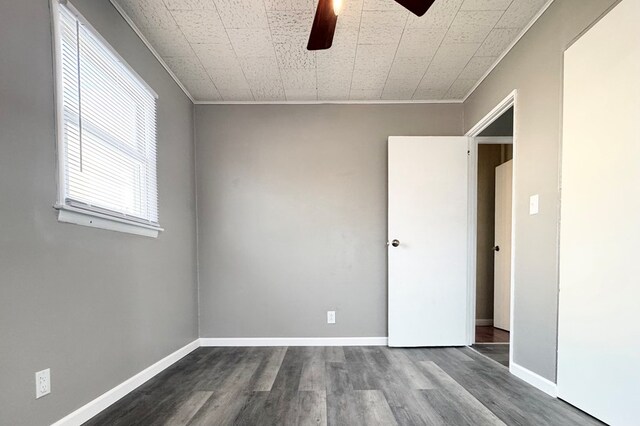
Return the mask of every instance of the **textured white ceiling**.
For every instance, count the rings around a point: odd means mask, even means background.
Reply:
[[[543,6],[547,0],[438,0],[422,18],[414,16],[393,0],[344,0],[343,12],[339,15],[333,45],[329,50],[309,52],[306,47],[315,9],[314,0],[114,0],[127,14],[191,94],[198,101],[419,100],[460,100],[464,97]]]

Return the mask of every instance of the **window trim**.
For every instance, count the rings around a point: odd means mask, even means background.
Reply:
[[[58,211],[58,221],[62,222],[109,230],[157,238],[164,228],[128,218],[124,215],[111,214],[98,208],[80,207],[66,202],[65,181],[66,159],[64,155],[64,129],[62,69],[62,56],[61,36],[58,7],[62,4],[87,28],[91,31],[96,38],[120,61],[136,80],[146,88],[157,101],[158,95],[104,38],[72,4],[66,0],[51,0],[50,4],[52,25],[53,63],[54,80],[56,143],[56,184],[57,190],[56,201],[53,207]],[[156,161],[156,177],[157,175],[157,159]]]
[[[157,238],[160,232],[165,230],[163,228],[147,225],[137,222],[100,213],[92,210],[88,210],[66,205],[56,205],[55,207],[58,211],[58,221],[61,222],[80,225],[109,230],[127,233]]]

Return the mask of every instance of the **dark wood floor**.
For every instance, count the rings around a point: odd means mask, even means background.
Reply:
[[[276,347],[270,348],[201,348],[195,351],[90,421],[90,425],[304,425],[310,424],[349,425],[581,425],[601,424],[564,402],[550,397],[511,375],[506,369],[468,348],[394,349],[383,347]]]
[[[492,326],[476,326],[476,343],[509,343],[509,332]]]

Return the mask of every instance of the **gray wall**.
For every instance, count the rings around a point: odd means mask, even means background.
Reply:
[[[55,170],[54,101],[49,0],[2,1],[0,7],[0,219],[0,425],[42,425],[54,422],[196,338],[197,334],[197,311],[194,174],[193,167],[193,106],[107,0],[77,0],[73,2],[98,30],[158,93],[158,143],[160,220],[166,230],[157,240],[138,236],[60,223],[52,206],[56,199]],[[52,394],[35,400],[34,372],[51,367]]]
[[[387,220],[387,137],[391,135],[462,135],[462,105],[417,105],[196,105],[196,149],[198,186],[200,292],[200,324],[202,337],[290,337],[387,336],[386,236]],[[326,325],[326,310],[337,310],[337,324]]]
[[[518,89],[518,103],[515,110],[516,156],[514,165],[515,185],[514,207],[516,211],[515,244],[515,255],[514,342],[514,362],[554,382],[556,374],[558,273],[559,163],[561,124],[563,52],[568,45],[616,1],[612,0],[559,0],[554,2],[537,22],[464,103],[465,130],[469,129],[514,89]],[[529,195],[540,194],[540,214],[532,216],[528,215]]]
[[[491,123],[488,127],[481,132],[478,136],[513,136],[513,124],[514,110],[513,106],[506,111],[497,119]]]

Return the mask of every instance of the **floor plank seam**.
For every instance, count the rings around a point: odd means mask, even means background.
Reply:
[[[492,358],[482,353],[477,350],[472,346],[468,346],[468,348],[472,350],[477,354],[483,357],[484,358],[489,360],[496,364],[502,368],[507,370],[508,371],[509,371],[509,367],[504,365]]]

